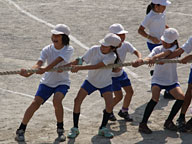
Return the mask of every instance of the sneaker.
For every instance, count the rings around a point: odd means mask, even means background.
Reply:
[[[192,118],[186,123],[185,127],[188,132],[192,132]]]
[[[148,127],[146,123],[140,123],[139,126],[139,130],[138,131],[142,133],[149,134],[153,133],[152,132],[152,130]]]
[[[164,98],[166,99],[170,99],[174,100],[175,99],[169,92],[165,91],[164,94]]]
[[[177,126],[172,122],[174,121],[166,120],[164,124],[164,128],[172,131],[177,131],[178,130]]]
[[[128,113],[129,112],[122,112],[122,110],[120,110],[118,114],[119,116],[125,119],[125,120],[130,122],[134,120],[131,118],[130,117]]]
[[[17,129],[16,134],[15,140],[19,142],[24,142],[25,140],[24,134],[25,134],[24,130],[20,129],[21,130]]]
[[[185,125],[186,123],[185,118],[178,118],[177,121],[176,126],[177,124],[178,130],[178,131],[183,132],[187,132],[186,127],[185,129]]]
[[[114,134],[113,133],[109,131],[110,130],[105,127],[101,127],[103,128],[99,129],[98,135],[103,136],[107,138],[113,138],[114,136]]]
[[[74,128],[71,128],[69,132],[67,137],[70,138],[74,138],[78,136],[79,132],[78,128],[72,127]]]
[[[66,136],[64,134],[64,129],[57,129],[58,138],[57,136],[56,141],[63,142],[66,140]]]
[[[112,121],[116,121],[117,120],[113,112],[112,112],[109,117],[109,120]]]

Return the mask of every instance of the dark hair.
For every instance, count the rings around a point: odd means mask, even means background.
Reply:
[[[111,46],[111,47],[113,51],[116,55],[117,57],[114,63],[115,64],[120,63],[118,62],[122,62],[121,61],[117,52],[117,49],[118,47]]]
[[[68,35],[64,34],[62,34],[62,44],[65,45],[69,45],[70,40]]]
[[[171,47],[175,45],[176,45],[178,50],[179,46],[179,45],[177,40],[175,40],[171,45]]]
[[[160,6],[160,4],[157,4],[151,3],[147,6],[146,13],[147,14],[156,7],[155,6],[155,5]]]

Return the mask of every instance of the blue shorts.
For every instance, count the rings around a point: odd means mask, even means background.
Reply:
[[[152,48],[156,48],[154,47],[162,45],[163,44],[154,44],[147,42],[148,50],[149,48],[150,52],[154,49]]]
[[[154,83],[151,85],[151,87],[156,86],[158,86],[161,90],[164,89],[167,91],[169,91],[173,89],[173,88],[180,87],[179,83],[175,83],[175,84],[169,86],[165,86]]]
[[[45,101],[42,103],[46,103],[44,102],[49,99],[53,93],[56,94],[54,93],[59,92],[63,93],[64,97],[68,91],[69,87],[70,86],[64,85],[60,85],[54,88],[47,86],[44,84],[40,84],[35,96],[39,96]]]
[[[188,82],[188,84],[192,84],[192,68],[190,71]]]
[[[130,80],[127,75],[127,73],[123,71],[123,74],[121,76],[117,77],[112,77],[112,87],[113,91],[117,91],[121,90],[121,87],[130,86],[131,86],[131,84]]]
[[[81,87],[81,88],[85,89],[88,93],[88,95],[89,95],[94,92],[94,91],[99,90],[101,95],[101,97],[103,93],[108,92],[112,92],[112,85],[107,86],[103,88],[97,88],[92,85],[88,80],[85,80]]]

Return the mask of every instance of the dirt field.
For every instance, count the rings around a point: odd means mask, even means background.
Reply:
[[[150,0],[58,0],[0,0],[0,71],[18,70],[21,68],[30,68],[37,60],[43,47],[51,43],[50,39],[52,26],[62,22],[71,28],[71,44],[75,50],[73,59],[84,54],[89,47],[98,43],[108,31],[108,27],[114,23],[121,23],[129,32],[126,39],[130,42],[141,52],[144,58],[149,54],[146,44],[146,40],[137,33],[138,28],[145,15],[146,6],[150,3]],[[151,97],[149,68],[145,65],[138,68],[126,67],[126,71],[131,80],[134,91],[134,95],[130,107],[130,113],[134,120],[132,123],[124,122],[117,114],[122,105],[122,101],[114,108],[114,112],[118,119],[116,122],[109,122],[109,128],[114,132],[115,136],[113,139],[107,139],[96,135],[102,119],[102,111],[104,107],[104,101],[100,96],[98,92],[96,92],[86,98],[82,106],[80,121],[79,125],[80,133],[76,139],[72,140],[67,139],[64,143],[87,144],[91,143],[96,144],[161,144],[165,143],[176,144],[187,144],[192,143],[192,138],[191,134],[167,131],[163,129],[164,122],[168,115],[174,101],[170,101],[165,99],[161,96],[160,100],[149,120],[149,127],[153,129],[153,134],[149,135],[142,134],[138,132],[138,125],[141,120],[146,104]],[[11,75],[7,76],[0,76],[0,144],[12,144],[17,143],[14,139],[16,130],[21,122],[24,112],[31,102],[39,84],[40,75],[34,75],[28,78],[25,78],[18,75]],[[35,114],[28,125],[25,136],[27,144],[48,144],[55,143],[56,133],[56,123],[52,101],[50,98]],[[167,9],[167,24],[171,27],[177,28],[180,34],[179,42],[181,46],[192,34],[191,26],[192,16],[192,0],[171,0],[172,4]],[[71,74],[71,87],[63,102],[65,109],[64,124],[66,136],[73,124],[72,119],[73,100],[86,76],[87,71],[81,71],[76,74]],[[188,76],[190,68],[190,64],[184,65],[179,64],[178,69],[179,81],[184,92],[186,91]],[[136,57],[132,55],[127,55],[126,61],[132,61]],[[189,119],[192,115],[188,110],[186,119]]]

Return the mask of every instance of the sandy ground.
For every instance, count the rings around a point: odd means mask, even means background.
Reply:
[[[85,46],[80,46],[77,40],[72,39],[71,44],[75,50],[73,59],[85,53],[87,47],[97,44],[99,40],[103,38],[108,31],[108,27],[114,23],[121,23],[129,33],[126,38],[142,53],[144,58],[149,53],[144,39],[136,32],[145,15],[146,7],[150,1],[146,0],[67,0],[0,0],[0,71],[15,70],[22,68],[29,68],[35,63],[39,56],[41,49],[48,44],[51,43],[50,36],[51,25],[59,23],[64,23],[70,26],[72,35]],[[163,124],[168,115],[174,101],[168,101],[161,96],[160,100],[149,120],[149,126],[154,132],[150,135],[142,134],[138,132],[138,125],[141,120],[146,104],[151,97],[149,68],[146,65],[138,68],[127,67],[126,70],[132,83],[134,90],[134,95],[129,109],[134,121],[130,123],[123,121],[117,114],[122,105],[122,101],[114,108],[114,112],[118,120],[115,122],[109,122],[109,128],[114,132],[115,136],[113,139],[107,139],[96,135],[102,119],[102,111],[104,107],[104,101],[100,96],[98,92],[96,92],[86,98],[82,106],[80,121],[80,134],[76,139],[72,140],[67,139],[65,143],[87,144],[91,143],[96,144],[128,144],[126,143],[146,144],[155,143],[160,144],[167,143],[176,144],[180,143],[187,144],[191,143],[192,139],[191,134],[178,133],[169,131],[163,129]],[[34,75],[29,78],[24,78],[18,75],[13,75],[9,76],[0,76],[0,144],[10,144],[17,143],[14,139],[16,130],[21,122],[24,112],[31,102],[39,84],[40,75]],[[35,114],[28,125],[26,132],[26,143],[31,144],[47,144],[54,143],[56,136],[56,122],[51,97]],[[192,4],[192,0],[172,0],[172,4],[167,10],[167,22],[169,26],[177,29],[180,33],[179,41],[181,46],[186,41],[191,34]],[[74,99],[80,86],[85,78],[87,71],[81,71],[76,74],[71,74],[71,88],[63,102],[65,109],[64,124],[66,134],[73,125],[72,120],[73,99]],[[184,92],[186,91],[188,77],[190,65],[178,65],[178,73],[181,86]],[[127,55],[126,61],[131,61],[136,58],[132,55]],[[191,112],[187,112],[187,120],[192,116]]]

